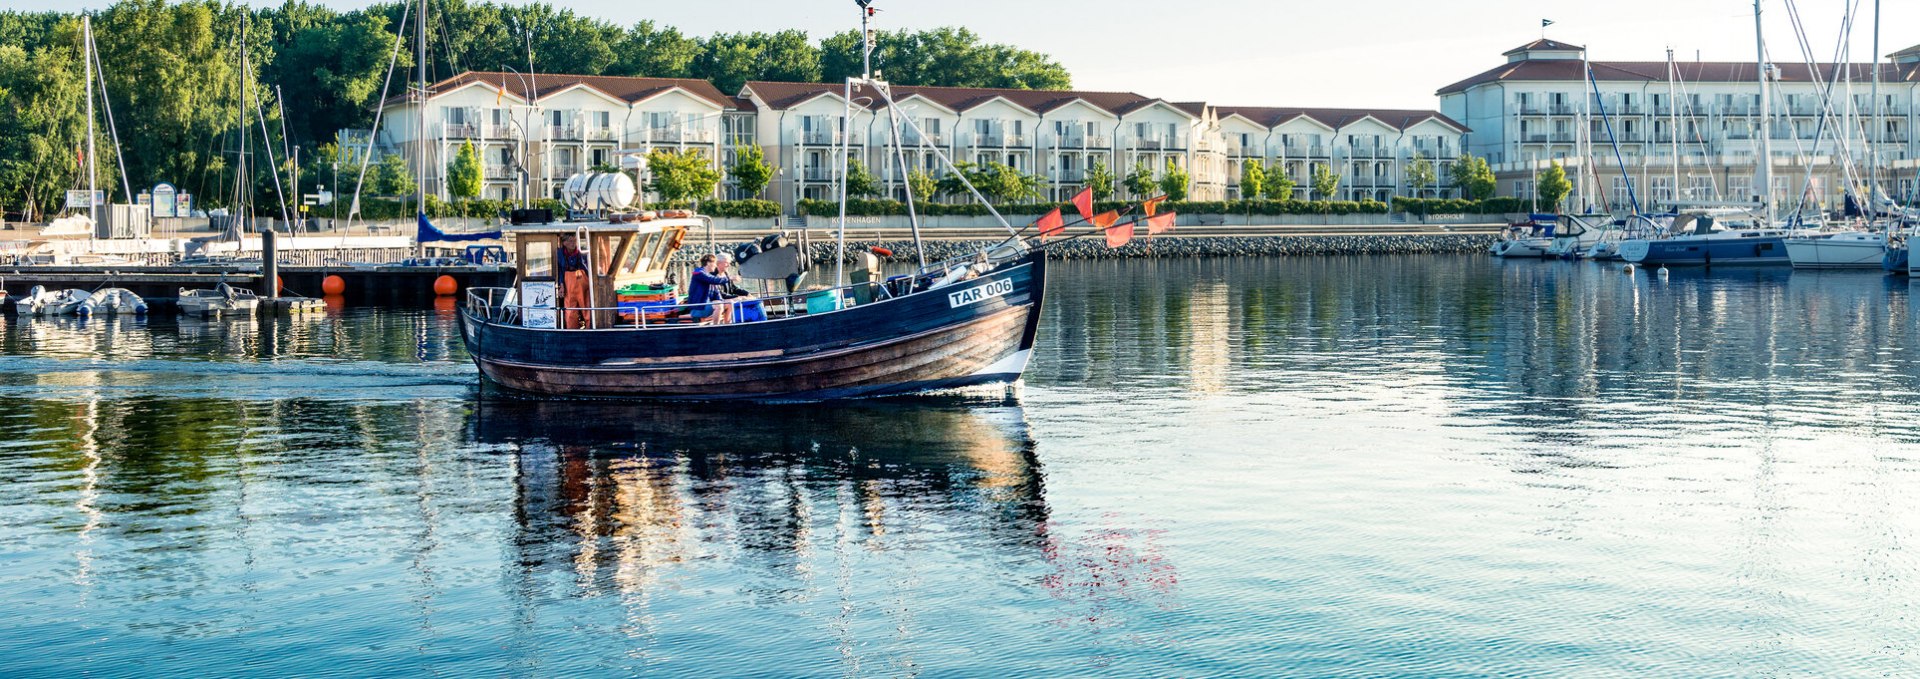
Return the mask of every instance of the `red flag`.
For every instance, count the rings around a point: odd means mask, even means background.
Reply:
[[[1037,224],[1040,237],[1044,242],[1048,238],[1056,236],[1064,232],[1064,222],[1060,208],[1056,208],[1037,220]]]
[[[1154,235],[1161,234],[1170,231],[1174,229],[1177,213],[1172,212],[1162,214],[1150,217],[1145,220],[1148,228],[1148,235]]]
[[[1111,248],[1117,248],[1125,245],[1131,240],[1135,223],[1117,224],[1118,212],[1109,211],[1096,216],[1092,221],[1095,226],[1104,230],[1107,243]]]
[[[1090,188],[1085,188],[1074,197],[1071,201],[1078,210],[1083,219],[1091,221],[1095,218],[1093,211],[1093,194]]]
[[[1152,217],[1156,214],[1158,204],[1167,199],[1166,194],[1143,202],[1142,205],[1145,216]]]

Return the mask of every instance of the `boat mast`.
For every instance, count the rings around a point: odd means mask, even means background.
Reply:
[[[1679,105],[1676,95],[1676,85],[1678,78],[1678,71],[1672,47],[1667,48],[1667,59],[1669,68],[1668,79],[1668,95],[1669,121],[1672,158],[1671,167],[1672,183],[1670,198],[1677,203],[1681,194],[1680,171],[1681,162],[1679,139],[1680,134],[1677,113]]]
[[[417,31],[417,52],[419,87],[416,101],[418,112],[416,141],[418,162],[417,168],[419,179],[417,183],[416,225],[425,218],[425,210],[428,142],[427,135],[427,108],[428,90],[427,45],[428,15],[427,0],[420,0],[418,12]]]
[[[93,90],[94,75],[92,59],[86,55],[92,43],[90,23],[90,15],[83,15],[83,58],[85,75],[87,132],[87,148],[86,159],[88,178],[88,202],[90,220],[95,226],[98,222],[98,207],[96,199],[97,172]],[[96,226],[90,232],[90,236],[98,230]]]
[[[1883,132],[1885,124],[1881,118],[1882,113],[1880,91],[1881,76],[1880,33],[1880,0],[1875,0],[1872,47],[1872,79],[1871,90],[1872,106],[1869,126],[1880,129],[1863,131],[1866,141],[1869,178],[1867,190],[1869,208],[1867,217],[1870,225],[1877,213],[1879,189],[1878,182],[1878,158],[1880,142],[1885,140],[1878,138]]]
[[[1754,0],[1754,13],[1756,32],[1757,75],[1759,99],[1760,154],[1756,172],[1756,181],[1759,185],[1760,208],[1769,226],[1773,223],[1773,211],[1771,185],[1772,164],[1771,123],[1768,80],[1769,76],[1763,30],[1761,0]]]
[[[1591,111],[1594,95],[1588,95],[1583,81],[1581,96],[1582,100],[1577,130],[1581,169],[1579,173],[1579,191],[1582,203],[1581,212],[1585,214],[1590,212],[1595,202],[1590,191],[1599,185],[1592,149]],[[1590,57],[1586,47],[1581,47],[1583,79],[1590,77]]]

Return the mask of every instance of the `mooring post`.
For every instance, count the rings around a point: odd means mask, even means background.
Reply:
[[[279,297],[276,233],[272,222],[268,220],[266,228],[261,232],[262,246],[262,264],[263,284],[265,288],[264,296],[271,302]]]

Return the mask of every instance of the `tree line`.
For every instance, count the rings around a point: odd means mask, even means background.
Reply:
[[[337,130],[370,128],[378,101],[404,93],[414,74],[412,3],[386,2],[347,12],[300,0],[255,10],[222,0],[122,0],[93,15],[93,30],[129,182],[136,191],[165,180],[197,196],[199,206],[223,206],[234,193],[243,86],[256,96],[271,142],[262,145],[260,123],[249,106],[251,186],[260,206],[277,204],[273,173],[289,171],[286,151],[300,146],[305,186],[332,181],[332,165],[350,155],[329,145]],[[723,92],[734,93],[748,80],[837,82],[861,69],[861,40],[856,30],[815,39],[800,31],[721,33],[699,37],[647,20],[626,27],[547,4],[433,0],[427,20],[429,79],[438,80],[470,69],[710,79]],[[71,12],[0,12],[0,106],[16,114],[0,117],[0,210],[56,211],[65,190],[85,187],[84,163],[91,162],[116,203],[126,201],[103,114],[97,121],[98,158],[82,158],[86,127],[79,15]],[[1070,74],[1057,62],[1042,53],[986,42],[964,27],[882,32],[876,36],[875,67],[896,84],[977,87],[1070,88]],[[403,180],[386,167],[372,177],[391,188]],[[403,18],[407,42],[395,49]],[[400,69],[386,82],[390,62]],[[277,165],[266,162],[270,145]],[[243,48],[249,68],[240,67]]]

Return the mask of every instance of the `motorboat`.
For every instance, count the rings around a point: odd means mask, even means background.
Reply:
[[[1558,215],[1534,213],[1527,218],[1510,224],[1502,239],[1494,244],[1490,251],[1495,257],[1510,258],[1542,258],[1548,256],[1548,250],[1552,245],[1558,225]]]
[[[81,289],[48,290],[43,286],[35,285],[23,297],[16,302],[18,312],[41,316],[77,315],[84,316],[89,315],[92,310],[92,292]]]
[[[1623,260],[1641,266],[1790,265],[1785,245],[1786,239],[1815,235],[1815,230],[1766,226],[1755,220],[1721,220],[1720,215],[1708,212],[1690,212],[1677,216],[1666,238],[1639,238],[1621,241],[1617,251]]]
[[[105,288],[92,293],[90,301],[91,313],[104,315],[123,314],[142,316],[148,313],[149,307],[145,300],[129,290],[122,288]]]
[[[233,287],[226,283],[221,283],[211,289],[180,289],[177,305],[182,314],[197,316],[252,315],[256,312],[260,301],[258,297],[252,290]]]
[[[1604,224],[1610,219],[1608,215],[1559,215],[1558,225],[1546,250],[1546,257],[1572,260],[1582,258],[1591,247],[1599,242],[1604,230],[1593,225],[1597,222]]]
[[[1889,241],[1885,232],[1869,231],[1843,231],[1827,233],[1817,233],[1785,240],[1785,246],[1792,266],[1796,268],[1815,269],[1877,269],[1884,265]]]

